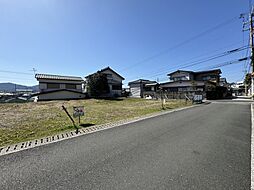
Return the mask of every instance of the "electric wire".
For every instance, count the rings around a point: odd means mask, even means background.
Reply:
[[[179,43],[172,47],[166,49],[158,53],[148,57],[125,68],[121,70],[120,71],[120,72],[125,71],[132,68],[144,63],[145,63],[163,55],[188,43],[197,39],[214,31],[231,23],[237,18],[238,20],[238,17],[233,17],[219,24],[204,31],[194,36],[189,39],[183,41]]]
[[[183,69],[204,63],[212,60],[217,59],[222,57],[227,56],[234,53],[242,51],[246,49],[249,49],[249,46],[244,46],[239,48],[238,48],[227,51],[225,51],[225,52],[210,56],[205,58],[190,62],[184,64],[179,67],[179,66],[168,68],[169,69],[162,71],[164,72],[157,73],[153,75],[147,76],[148,77],[154,77],[162,75],[167,73],[177,68],[178,69]]]

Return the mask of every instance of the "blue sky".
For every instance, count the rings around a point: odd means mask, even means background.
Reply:
[[[109,66],[126,78],[125,85],[131,80],[142,78],[163,81],[167,80],[166,74],[177,69],[183,64],[240,47],[248,44],[248,32],[242,33],[242,20],[238,18],[241,13],[247,13],[249,9],[249,0],[214,0],[210,1],[198,0],[187,1],[171,0],[0,0],[0,82],[12,82],[29,85],[37,84],[31,68],[36,68],[38,73],[47,73],[65,75],[85,76],[103,68]],[[244,62],[221,68],[223,77],[227,77],[230,82],[242,80],[244,67]],[[247,50],[184,69],[189,70],[196,70],[205,69],[209,66],[228,61],[238,59],[245,56]],[[224,22],[228,23],[210,32],[204,32]],[[188,40],[201,33],[203,34],[199,37],[188,42]],[[8,73],[3,71],[9,71],[27,73],[23,74]],[[188,43],[180,44],[186,41]]]

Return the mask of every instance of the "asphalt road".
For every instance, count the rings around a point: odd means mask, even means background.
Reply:
[[[125,189],[129,190],[136,189],[174,189],[178,190],[187,189],[203,190],[212,189],[220,190],[225,189],[233,190],[250,189],[250,138],[251,120],[250,103],[219,102],[165,115],[135,123],[51,144],[0,157],[0,189],[69,189]]]

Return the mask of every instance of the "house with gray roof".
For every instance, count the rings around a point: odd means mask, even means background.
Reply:
[[[168,92],[175,93],[197,93],[197,92],[204,95],[205,98],[208,91],[214,91],[217,86],[219,86],[221,70],[219,69],[213,69],[215,70],[198,71],[198,72],[182,70],[178,70],[174,72],[168,74],[170,82],[161,83],[160,85],[161,89]]]
[[[71,76],[52,75],[50,74],[36,74],[35,77],[39,82],[39,93],[35,94],[38,96],[38,101],[51,100],[65,100],[78,99],[82,99],[86,97],[86,94],[83,93],[82,86],[84,82],[84,81],[81,77]]]
[[[104,74],[106,76],[109,88],[109,92],[105,94],[102,94],[99,96],[104,97],[118,97],[122,96],[122,81],[125,80],[124,77],[123,77],[115,71],[109,67],[107,67],[105,68],[100,70],[95,73],[89,75],[85,77],[86,81],[85,82],[85,91],[89,93],[88,90],[89,87],[88,86],[90,77],[95,74],[98,73]]]

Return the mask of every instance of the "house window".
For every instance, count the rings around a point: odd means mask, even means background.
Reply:
[[[108,80],[112,80],[113,79],[113,75],[111,74],[106,74]]]
[[[187,87],[181,87],[177,89],[179,90],[177,91],[184,92],[182,91],[187,91]]]
[[[209,76],[205,76],[202,78],[204,81],[211,80],[215,80],[216,78],[216,76],[212,75],[207,75]]]
[[[174,77],[173,79],[174,81],[178,81],[189,80],[189,77],[185,76],[181,76],[183,77]]]
[[[112,90],[122,90],[122,85],[112,85]]]
[[[68,89],[77,89],[75,84],[65,84],[65,88]]]
[[[60,84],[58,83],[47,83],[47,89],[60,89]]]
[[[202,78],[204,81],[209,80],[212,78],[210,76],[205,76]]]

